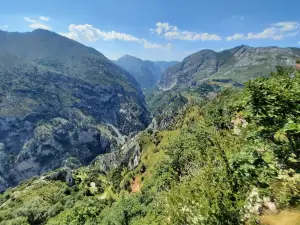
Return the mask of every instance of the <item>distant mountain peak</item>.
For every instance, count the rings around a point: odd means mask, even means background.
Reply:
[[[117,62],[119,60],[134,60],[143,61],[143,60],[137,57],[127,54],[125,54],[125,55],[121,57],[118,59],[117,58]]]
[[[47,29],[37,28],[39,29],[36,29],[30,32],[37,33],[53,33],[58,34],[54,32]]]
[[[178,62],[169,62],[161,61],[155,62],[147,60],[143,60],[134,56],[126,54],[114,62],[126,70],[133,75],[142,88],[148,88],[154,86],[160,78],[162,74],[168,67],[173,65],[177,63]]]
[[[242,48],[250,48],[250,46],[249,45],[245,45],[243,44],[237,47]]]
[[[139,58],[128,54],[125,54],[125,55],[120,58],[126,57],[125,58],[129,57],[130,58]]]

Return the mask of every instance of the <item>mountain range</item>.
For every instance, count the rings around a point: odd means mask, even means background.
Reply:
[[[126,70],[135,77],[135,78],[142,88],[150,88],[154,86],[158,81],[165,70],[169,67],[174,65],[179,62],[175,61],[169,61],[171,62],[163,61],[155,61],[143,60],[129,55],[125,55],[114,62]]]
[[[276,65],[295,65],[295,59],[300,56],[300,48],[287,48],[271,47],[255,48],[243,45],[219,52],[208,50],[202,50],[187,57],[181,62],[153,62],[126,55],[117,60],[112,62],[99,52],[70,39],[49,31],[39,29],[32,32],[22,33],[0,31],[0,185],[0,191],[17,184],[23,180],[63,166],[76,167],[90,163],[96,156],[118,150],[125,142],[127,138],[146,128],[150,122],[150,116],[141,88],[152,88],[145,92],[148,106],[158,122],[158,128],[167,128],[175,113],[187,103],[192,89],[202,96],[211,96],[230,84],[234,86],[242,86],[243,82],[253,78],[269,75]]]
[[[278,65],[289,66],[294,66],[297,58],[300,56],[300,48],[260,47],[256,48],[244,45],[219,52],[216,52],[212,50],[202,50],[187,57],[181,62],[167,69],[163,74],[157,86],[162,90],[175,89],[185,89],[196,86],[206,81],[217,79],[217,80],[232,81],[242,83],[250,79],[262,76],[268,76]]]
[[[230,49],[219,52],[211,50],[202,50],[184,58],[182,62],[176,64],[166,69],[158,83],[155,87],[145,92],[147,104],[152,114],[156,118],[157,126],[162,129],[166,129],[174,121],[176,112],[182,109],[191,97],[198,99],[211,99],[215,97],[217,93],[229,87],[243,87],[245,81],[259,77],[268,77],[272,71],[274,71],[276,66],[295,66],[296,59],[300,57],[300,48],[261,47],[257,48],[243,45]]]
[[[21,33],[0,31],[0,225],[83,224],[228,224],[271,224],[262,214],[281,224],[285,221],[299,221],[300,167],[300,115],[299,111],[300,93],[300,72],[299,68],[300,48],[260,47],[256,48],[243,45],[219,52],[211,50],[202,50],[187,57],[181,62],[153,62],[126,55],[115,61],[111,61],[98,51],[50,31],[39,29],[31,32]],[[284,219],[277,217],[279,210],[284,210]]]

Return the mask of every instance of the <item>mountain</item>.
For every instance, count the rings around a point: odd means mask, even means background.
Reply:
[[[175,88],[185,89],[203,83],[204,81],[216,79],[220,81],[233,81],[242,83],[250,79],[262,76],[268,76],[272,70],[274,70],[276,65],[294,65],[297,57],[300,57],[300,48],[294,48],[264,47],[256,48],[243,45],[237,47],[219,52],[217,52],[210,50],[202,50],[187,57],[180,63],[168,68],[163,74],[158,84],[158,87],[163,90]]]
[[[153,89],[145,91],[146,101],[149,108],[152,114],[156,119],[156,124],[158,128],[165,129],[173,123],[177,112],[185,106],[190,100],[197,101],[205,99],[209,100],[215,97],[217,93],[229,87],[243,87],[245,81],[258,77],[266,77],[270,75],[271,71],[274,71],[276,66],[280,65],[285,66],[294,66],[297,58],[300,56],[300,48],[290,48],[268,47],[253,48],[248,46],[243,45],[237,47],[219,52],[208,50],[202,50],[187,57],[181,62],[168,68],[163,74],[159,82]]]
[[[142,88],[146,88],[153,87],[157,82],[160,78],[162,74],[167,68],[176,64],[178,62],[174,61],[168,62],[164,61],[160,61],[154,62],[147,60],[142,60],[133,56],[127,55],[124,56],[115,61],[115,63],[123,68],[133,75]]]
[[[49,172],[26,181],[0,195],[0,225],[36,225],[40,224],[55,225],[147,225],[243,225],[247,224],[290,225],[298,225],[300,220],[300,203],[299,199],[300,187],[300,113],[299,109],[300,95],[300,72],[292,71],[294,75],[290,76],[291,69],[280,69],[268,78],[254,80],[247,85],[247,89],[228,89],[220,93],[211,101],[192,102],[178,114],[173,127],[165,130],[146,129],[126,142],[118,153],[131,152],[129,157],[121,163],[112,162],[113,166],[103,173],[103,166],[108,165],[97,157],[90,165],[71,170],[64,168]],[[105,162],[114,161],[113,153],[99,156],[112,159]]]
[[[144,129],[149,124],[150,118],[141,89],[132,75],[113,63],[100,53],[92,48],[87,47],[77,42],[49,31],[39,29],[32,32],[22,33],[13,33],[0,31],[0,191],[16,184],[25,179],[62,166],[76,167],[88,163],[98,155],[116,150],[125,141],[126,137]]]

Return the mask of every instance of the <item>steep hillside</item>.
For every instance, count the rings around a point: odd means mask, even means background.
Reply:
[[[237,82],[242,83],[250,79],[262,76],[268,76],[271,71],[274,70],[276,65],[294,65],[296,58],[300,56],[300,49],[296,48],[263,47],[261,47],[260,49],[242,45],[237,47],[219,52],[215,52],[211,50],[202,50],[187,57],[180,63],[173,66],[167,69],[162,76],[159,82],[158,87],[163,90],[174,88],[186,89],[190,87],[196,86],[206,80],[219,79],[230,79]]]
[[[238,224],[298,225],[300,213],[300,165],[299,141],[300,121],[299,105],[300,97],[300,73],[289,69],[279,68],[268,78],[259,78],[245,84],[245,89],[229,88],[220,93],[212,100],[199,103],[191,102],[178,114],[172,127],[167,130],[159,130],[147,129],[128,141],[119,151],[115,158],[126,159],[114,165],[106,160],[107,165],[111,166],[109,171],[103,170],[103,161],[98,158],[89,166],[73,170],[61,169],[27,181],[15,188],[10,189],[0,196],[0,224],[45,224],[58,225],[63,224],[138,225],[142,224],[151,225],[193,225]]]
[[[149,116],[140,87],[135,80],[129,73],[117,66],[97,51],[55,33],[44,30],[37,30],[27,33],[12,33],[0,31],[0,192],[8,187],[16,184],[20,181],[53,169],[66,165],[75,167],[82,164],[87,164],[96,156],[103,153],[112,151],[122,144],[127,136],[133,133],[144,129],[149,123]]]
[[[160,61],[154,62],[147,60],[142,60],[133,56],[127,55],[124,56],[115,61],[115,63],[123,68],[133,75],[142,88],[148,88],[154,86],[160,78],[162,74],[168,67],[172,66],[178,62],[174,62],[176,61],[170,62]]]

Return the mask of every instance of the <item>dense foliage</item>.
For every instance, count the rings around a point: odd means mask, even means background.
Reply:
[[[200,103],[192,103],[178,116],[172,130],[158,131],[147,130],[139,137],[142,150],[141,162],[137,168],[131,171],[123,165],[113,170],[107,175],[100,173],[95,167],[81,168],[74,172],[75,185],[71,187],[60,181],[46,181],[41,178],[26,182],[14,189],[9,190],[0,197],[0,224],[101,224],[105,225],[172,224],[203,224],[207,225],[222,224],[245,224],[260,223],[260,213],[267,214],[271,209],[263,206],[266,201],[276,205],[276,210],[291,209],[300,210],[300,81],[300,73],[293,69],[280,67],[268,78],[259,78],[245,83],[245,89],[227,89],[212,100]]]

